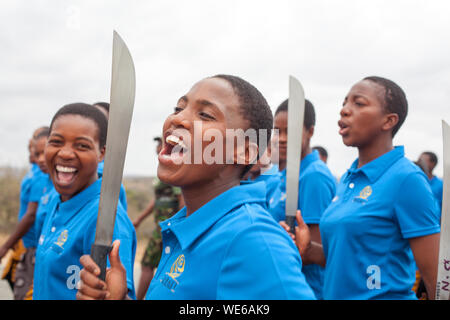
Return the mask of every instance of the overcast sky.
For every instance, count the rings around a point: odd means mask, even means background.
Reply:
[[[360,1],[300,1],[212,1],[170,1],[166,0],[138,1],[76,1],[52,0],[34,1],[2,0],[0,4],[0,165],[27,166],[27,142],[34,128],[48,124],[56,111],[66,103],[108,101],[111,71],[112,33],[117,30],[129,47],[135,63],[137,80],[136,99],[124,175],[155,175],[157,166],[153,137],[161,134],[163,121],[172,110],[178,98],[189,90],[194,83],[205,77],[220,73],[237,75],[249,81],[263,93],[273,110],[288,96],[288,75],[294,75],[302,82],[307,98],[315,104],[317,123],[312,145],[321,144],[329,150],[329,168],[340,177],[357,156],[356,150],[344,146],[338,132],[337,122],[343,99],[353,84],[366,76],[376,75],[392,79],[405,90],[409,103],[409,115],[394,141],[396,145],[404,145],[408,157],[414,161],[423,150],[433,150],[442,159],[441,119],[450,121],[450,0]],[[442,175],[442,160],[434,173]]]

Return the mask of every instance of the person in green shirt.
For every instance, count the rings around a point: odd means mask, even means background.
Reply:
[[[159,223],[171,217],[181,209],[184,205],[184,203],[180,188],[172,186],[161,181],[156,177],[154,180],[153,184],[155,196],[137,219],[133,223],[136,229],[137,229],[144,219],[153,213],[156,227],[150,238],[141,262],[141,275],[138,286],[136,296],[138,300],[142,300],[144,298],[150,283],[153,277],[154,272],[159,263],[162,252],[162,241],[161,230]],[[160,137],[155,137],[154,140],[158,142],[156,150],[157,154],[161,151],[162,141]]]

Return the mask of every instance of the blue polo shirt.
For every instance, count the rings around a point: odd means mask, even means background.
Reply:
[[[30,202],[30,195],[32,191],[33,179],[36,179],[42,172],[37,164],[32,164],[30,169],[27,173],[22,180],[21,184],[20,199],[20,203],[18,215],[18,220],[20,220],[26,212],[28,205],[29,200]],[[33,198],[36,198],[35,194]]]
[[[36,210],[36,218],[37,216],[37,212],[39,211],[40,201],[43,195],[44,195],[53,189],[53,184],[48,174],[46,174],[39,170],[39,173],[35,174],[31,180],[31,186],[29,196],[29,202],[37,202],[38,206]],[[36,232],[36,219],[33,225],[26,234],[22,237],[23,243],[26,248],[37,248],[37,239],[39,235]],[[23,214],[18,220],[22,219],[26,211]]]
[[[121,184],[119,197],[119,201],[126,212],[127,212],[128,206],[127,208],[127,203],[126,192],[124,187],[123,184]],[[103,174],[104,165],[104,161],[100,162],[98,165],[97,173],[98,171],[99,178],[101,178]]]
[[[277,165],[271,165],[271,167],[266,171],[262,173],[256,178],[254,180],[248,179],[247,182],[264,182],[266,197],[266,205],[269,210],[271,204],[273,204],[275,200],[280,181],[280,176]]]
[[[433,176],[432,179],[429,180],[429,183],[431,187],[431,189],[438,203],[439,211],[439,216],[440,218],[442,207],[443,187],[443,181],[439,178],[435,176]]]
[[[101,186],[101,178],[67,201],[61,202],[60,196],[53,196],[47,206],[47,211],[36,253],[33,296],[33,300],[70,300],[75,299],[77,290],[76,286],[79,280],[79,274],[82,268],[79,260],[82,255],[90,254],[92,244],[94,243]],[[130,297],[135,297],[133,278],[133,269],[136,246],[136,236],[134,227],[120,203],[117,209],[113,240],[117,239],[121,241],[119,254],[121,261],[127,272],[127,282]]]
[[[263,187],[257,185],[260,183],[244,183],[228,190],[210,201],[186,218],[186,207],[171,218],[161,223],[163,243],[162,256],[156,273],[151,283],[145,299],[203,299],[207,300],[226,299],[314,299],[314,295],[301,272],[301,260],[295,245],[288,235],[271,217],[265,208],[266,198]]]
[[[331,202],[336,192],[336,186],[335,179],[325,163],[321,161],[317,150],[314,150],[304,157],[301,162],[300,169],[299,184],[298,207],[301,211],[303,219],[306,224],[319,224],[323,213]],[[310,285],[318,299],[322,299],[322,295],[324,268],[314,263],[309,265],[304,265],[302,269],[308,283]],[[281,175],[282,175],[279,194],[280,196],[276,206],[272,208],[272,213],[277,221],[285,220],[286,181],[286,170],[282,170]]]
[[[53,184],[51,189],[46,193],[42,196],[39,202],[34,225],[35,241],[35,247],[37,248],[40,237],[45,219],[50,205],[55,197],[59,197],[59,192],[58,194],[55,188],[54,190]]]
[[[323,214],[320,224],[320,228],[326,263],[323,294],[325,299],[417,299],[412,289],[415,279],[415,264],[409,242],[410,238],[424,236],[440,232],[439,222],[437,216],[437,205],[426,177],[420,169],[404,156],[404,148],[400,146],[357,169],[358,159],[353,163],[351,167],[343,176],[337,188],[337,193],[331,204]]]

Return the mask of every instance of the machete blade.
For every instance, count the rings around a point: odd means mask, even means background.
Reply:
[[[438,271],[436,289],[436,300],[449,300],[450,280],[450,126],[444,121],[442,121],[443,137],[443,164],[444,168],[442,209],[441,218],[441,228],[439,252]]]
[[[112,240],[118,202],[119,197],[130,127],[132,118],[135,96],[135,70],[133,61],[130,53],[126,45],[117,32],[114,31],[113,38],[112,70],[110,100],[110,105],[108,125],[105,158],[98,215],[96,229],[95,241],[92,247],[91,255],[102,271],[100,278],[104,279],[104,272],[106,268],[106,257],[109,251]]]
[[[290,75],[289,80],[288,120],[287,160],[286,171],[286,207],[285,205],[286,222],[290,227],[294,234],[295,217],[298,207],[298,192],[300,168],[303,128],[305,104],[305,96],[303,88],[300,82],[294,77]]]

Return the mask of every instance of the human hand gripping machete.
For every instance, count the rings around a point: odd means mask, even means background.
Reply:
[[[439,251],[438,272],[437,279],[435,300],[450,300],[449,290],[450,292],[450,126],[444,121],[442,121],[443,137],[443,159],[444,167],[443,190],[443,196],[441,220],[441,227]]]
[[[99,278],[104,281],[106,274],[106,268],[107,256],[111,249],[111,245],[122,178],[129,133],[133,111],[135,96],[135,70],[133,60],[127,47],[116,31],[113,32],[113,40],[112,69],[109,118],[108,123],[105,157],[97,222],[95,240],[91,250],[91,256],[100,269],[100,273]]]
[[[305,103],[305,96],[303,88],[299,81],[294,77],[290,75],[289,80],[288,120],[287,160],[286,171],[286,204],[285,208],[286,222],[290,228],[291,232],[295,235],[295,218],[298,207],[298,192],[301,156],[302,144],[302,138],[304,117]]]

